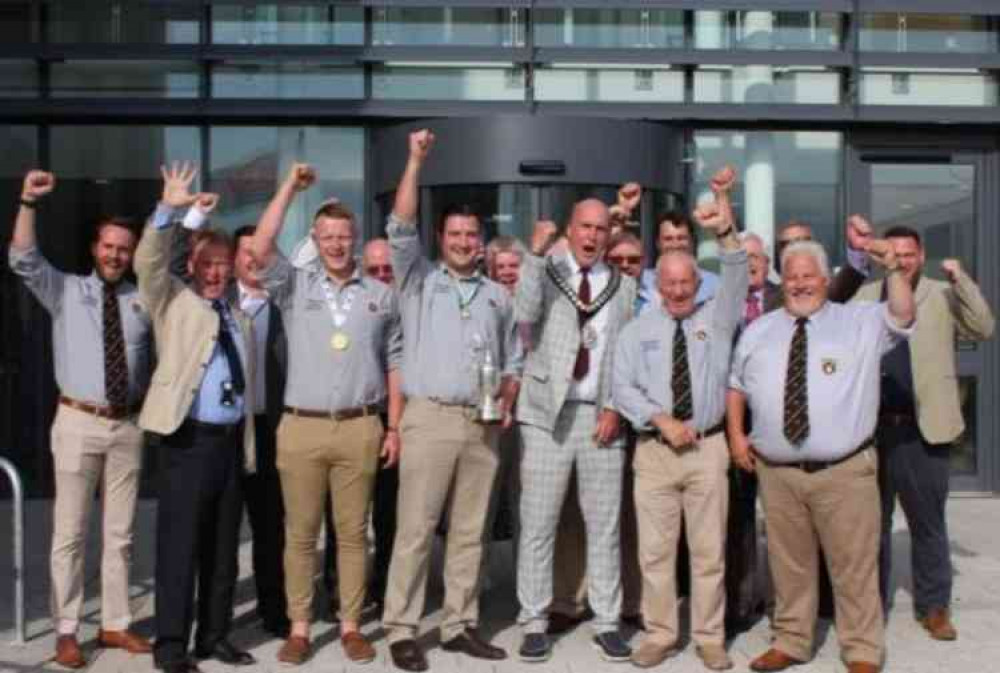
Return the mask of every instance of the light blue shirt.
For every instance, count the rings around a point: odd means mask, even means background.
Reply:
[[[198,391],[194,396],[188,417],[201,422],[225,425],[235,424],[243,420],[244,395],[233,393],[234,403],[230,406],[222,405],[222,387],[225,382],[232,382],[232,377],[228,362],[221,346],[217,342],[204,373]],[[240,327],[226,304],[224,312],[228,329],[237,347],[243,368],[244,378],[248,379],[247,356]]]
[[[725,395],[734,333],[740,326],[748,284],[747,255],[743,249],[721,253],[722,281],[719,291],[714,298],[696,306],[695,311],[681,322],[686,339],[692,388],[693,416],[691,427],[700,432],[710,429],[722,420],[725,410]],[[677,322],[662,305],[650,309],[624,327],[618,338],[613,371],[613,390],[617,409],[640,431],[651,429],[650,418],[659,413],[671,414],[673,407],[673,396],[671,386],[673,343]]]
[[[899,328],[889,313],[887,304],[864,302],[837,304],[828,301],[807,323],[807,392],[810,433],[800,446],[792,445],[784,436],[784,387],[791,341],[796,328],[796,318],[784,309],[775,310],[755,320],[740,337],[733,359],[729,387],[744,393],[753,417],[751,444],[760,455],[773,462],[822,461],[836,460],[851,453],[875,431],[880,397],[881,358],[901,340],[909,337],[913,328]]]
[[[662,299],[659,293],[656,268],[643,270],[640,280],[639,297],[644,298],[640,305],[637,300],[637,316],[644,312],[662,305]],[[695,300],[697,304],[701,304],[714,297],[720,285],[719,275],[707,270],[699,269],[701,281]]]

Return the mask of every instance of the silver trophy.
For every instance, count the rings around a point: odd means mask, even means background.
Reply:
[[[500,423],[503,419],[502,407],[498,398],[501,379],[500,373],[494,362],[490,348],[487,345],[478,370],[478,394],[479,402],[477,406],[477,419],[479,423],[489,424]]]

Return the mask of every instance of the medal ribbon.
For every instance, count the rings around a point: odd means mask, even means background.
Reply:
[[[354,298],[357,292],[357,288],[352,286],[353,280],[348,282],[349,287],[345,287],[341,293],[344,296],[343,303],[338,302],[337,293],[329,278],[324,278],[323,283],[324,290],[330,310],[335,331],[338,331],[346,322],[348,314],[353,304]]]

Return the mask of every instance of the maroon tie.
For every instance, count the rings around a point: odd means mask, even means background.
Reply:
[[[573,376],[576,381],[585,378],[589,370],[590,358],[589,350],[582,342],[582,336],[573,372]],[[581,303],[585,304],[589,304],[591,300],[591,290],[589,280],[589,269],[581,267],[580,272],[582,277],[578,291],[578,297]],[[582,329],[588,317],[586,313],[580,311],[578,315],[579,324]]]

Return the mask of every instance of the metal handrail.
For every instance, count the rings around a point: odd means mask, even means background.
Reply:
[[[11,484],[13,500],[13,520],[14,542],[13,548],[14,556],[12,561],[15,590],[14,610],[15,614],[15,644],[23,645],[26,641],[25,607],[24,584],[24,495],[22,481],[15,465],[7,459],[0,457],[0,466],[6,474]]]

